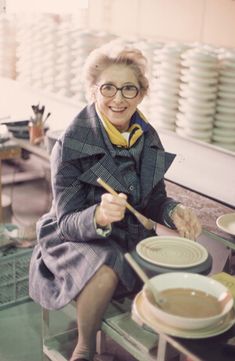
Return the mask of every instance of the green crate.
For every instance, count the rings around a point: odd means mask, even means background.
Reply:
[[[23,250],[15,248],[17,249],[11,249],[10,252],[1,252],[0,255],[0,309],[3,307],[15,304],[22,301],[29,299],[28,288],[28,273],[30,260],[32,253],[32,249]]]

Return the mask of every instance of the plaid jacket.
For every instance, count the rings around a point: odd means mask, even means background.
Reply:
[[[83,109],[56,143],[53,149],[51,158],[52,186],[54,202],[49,216],[56,219],[60,237],[73,241],[88,241],[97,237],[94,227],[93,216],[95,207],[100,200],[101,194],[105,192],[96,182],[99,176],[118,192],[122,192],[129,196],[131,192],[120,173],[113,153],[109,151],[101,130],[102,126],[93,104]],[[141,155],[140,179],[141,189],[141,200],[136,207],[142,213],[160,223],[171,224],[168,214],[170,209],[175,206],[176,202],[166,196],[164,181],[164,174],[174,159],[175,155],[165,152],[155,129],[150,125],[148,130],[145,134],[144,146]],[[136,241],[150,235],[149,231],[144,230],[142,225],[138,225],[138,220],[134,220],[132,215],[127,213],[125,220],[117,225],[120,239],[120,232],[128,232],[129,236],[135,230]],[[134,223],[133,231],[128,227]],[[114,224],[113,231],[114,236],[116,224]],[[39,238],[44,236],[40,233]],[[39,225],[43,225],[40,220]]]

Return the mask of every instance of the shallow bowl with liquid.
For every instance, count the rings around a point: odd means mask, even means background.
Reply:
[[[163,299],[163,301],[159,307],[154,300],[153,294],[145,285],[143,289],[143,294],[146,306],[153,316],[171,327],[192,330],[201,329],[219,324],[231,310],[234,302],[231,292],[221,283],[209,277],[197,274],[185,272],[170,272],[153,277],[150,281],[153,287],[159,292]]]

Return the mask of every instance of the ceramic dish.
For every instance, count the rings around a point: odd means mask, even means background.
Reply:
[[[234,144],[235,143],[233,134],[232,136],[228,135],[221,135],[220,133],[220,135],[213,133],[212,136],[213,141],[217,142],[222,143]]]
[[[208,142],[211,140],[212,134],[212,129],[202,130],[197,130],[189,127],[187,128],[182,128],[184,129],[178,128],[177,127],[176,132],[180,135],[186,136],[187,137],[191,137],[200,140]]]
[[[191,123],[189,124],[200,124],[204,125],[205,124],[209,126],[211,126],[212,125],[214,120],[213,116],[207,116],[191,115],[179,112],[177,112],[176,117],[179,121],[186,121]]]
[[[184,119],[186,120],[176,120],[176,123],[177,127],[185,128],[189,128],[193,131],[194,130],[196,131],[211,130],[213,127],[212,123],[196,123],[190,122],[190,120],[186,118]]]
[[[216,108],[217,112],[229,114],[231,115],[231,114],[235,115],[235,103],[233,107],[222,106],[220,105],[216,106]]]
[[[207,78],[205,79],[217,78],[218,74],[217,71],[216,71],[212,69],[201,69],[196,67],[182,68],[181,73],[182,75],[197,76],[200,78]]]
[[[139,242],[136,247],[136,250],[140,257],[151,263],[162,266],[176,268],[186,268],[195,266],[200,264],[204,262],[208,257],[208,253],[206,249],[201,245],[195,242],[185,238],[180,237],[168,236],[153,236],[145,239]]]
[[[223,136],[231,138],[232,137],[234,137],[234,143],[235,141],[235,129],[228,128],[222,127],[214,127],[213,130],[213,135]]]
[[[154,317],[148,309],[145,301],[143,296],[143,292],[140,292],[135,298],[132,311],[132,316],[138,323],[143,324],[143,323],[150,327],[157,332],[162,332],[169,335],[189,339],[202,339],[211,337],[219,335],[230,329],[235,323],[235,313],[232,309],[223,320],[217,324],[210,327],[204,328],[197,330],[183,330],[178,328],[174,328],[167,325],[163,322]]]
[[[215,112],[215,106],[210,108],[211,109],[203,109],[196,106],[194,106],[187,104],[183,104],[185,105],[179,105],[179,111],[185,114],[192,115],[192,116],[194,115],[201,116],[199,115],[205,116],[209,116],[214,114]]]
[[[235,85],[233,84],[219,84],[218,86],[218,90],[221,91],[223,91],[227,93],[234,93],[235,89]]]
[[[226,129],[228,130],[232,129],[230,130],[235,130],[235,122],[228,122],[224,121],[216,120],[214,122],[214,127],[215,127]]]
[[[234,301],[231,293],[226,286],[210,277],[198,274],[187,272],[169,272],[152,277],[150,280],[151,287],[159,292],[165,300],[160,307],[156,303],[153,295],[146,284],[143,289],[143,294],[148,308],[155,317],[170,326],[186,330],[195,330],[215,325],[224,318],[233,307]]]
[[[192,97],[188,97],[190,98],[179,98],[178,103],[183,106],[186,105],[191,106],[197,108],[195,107],[201,108],[206,110],[209,109],[214,109],[215,107],[215,101],[210,101],[205,99],[203,100],[196,99]]]
[[[228,69],[224,68],[225,69],[220,70],[220,76],[229,77],[235,77],[235,70]]]
[[[219,78],[219,82],[222,84],[230,84],[235,85],[235,78],[224,76],[220,76]]]
[[[218,120],[222,122],[230,123],[234,123],[234,115],[227,114],[218,112],[215,115],[215,120]]]
[[[235,236],[235,213],[229,213],[227,214],[221,215],[221,216],[217,218],[216,223],[218,227],[219,228],[227,233],[228,233]]]
[[[169,109],[165,107],[161,106],[157,106],[158,112],[158,113],[160,116],[165,115],[165,116],[174,117],[176,113],[176,110]]]
[[[217,107],[218,106],[233,107],[234,107],[235,100],[234,99],[224,98],[218,98],[216,102]]]
[[[181,83],[179,86],[180,89],[183,90],[190,90],[202,93],[202,94],[215,93],[217,92],[217,86],[214,86],[206,84],[200,84],[192,82],[193,83]]]
[[[230,99],[235,101],[235,92],[230,91],[232,92],[220,90],[218,92],[218,97],[224,99],[222,98],[229,99]]]
[[[194,135],[194,136],[188,134],[184,129],[180,128],[176,128],[176,133],[180,136],[186,138],[191,138],[195,139],[199,141],[208,142],[206,143],[211,143],[211,134],[210,136],[204,135],[202,137]]]
[[[216,85],[218,82],[217,78],[207,78],[194,75],[189,74],[185,75],[182,75],[180,80],[186,83],[192,83],[192,82],[199,85]]]
[[[186,67],[190,67],[192,66],[199,69],[205,69],[203,70],[213,69],[213,71],[216,67],[215,63],[211,62],[200,62],[196,60],[192,59],[186,59],[181,61],[181,65],[182,65]]]
[[[199,48],[194,48],[186,51],[182,54],[181,53],[181,58],[187,60],[194,60],[195,62],[202,63],[209,63],[216,64],[217,59],[216,58],[214,54],[212,53]]]
[[[212,93],[208,91],[206,94],[206,92],[202,93],[202,94],[194,90],[187,89],[185,90],[181,90],[179,91],[179,95],[184,98],[186,98],[191,97],[195,99],[207,101],[208,100],[212,100],[214,101],[216,99],[217,95],[216,93]]]

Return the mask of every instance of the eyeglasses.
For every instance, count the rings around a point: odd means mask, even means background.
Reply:
[[[132,99],[136,97],[138,94],[140,90],[134,85],[125,85],[119,88],[112,84],[104,84],[99,87],[100,92],[104,97],[108,97],[109,98],[114,97],[119,90],[120,90],[123,97],[128,99]]]

